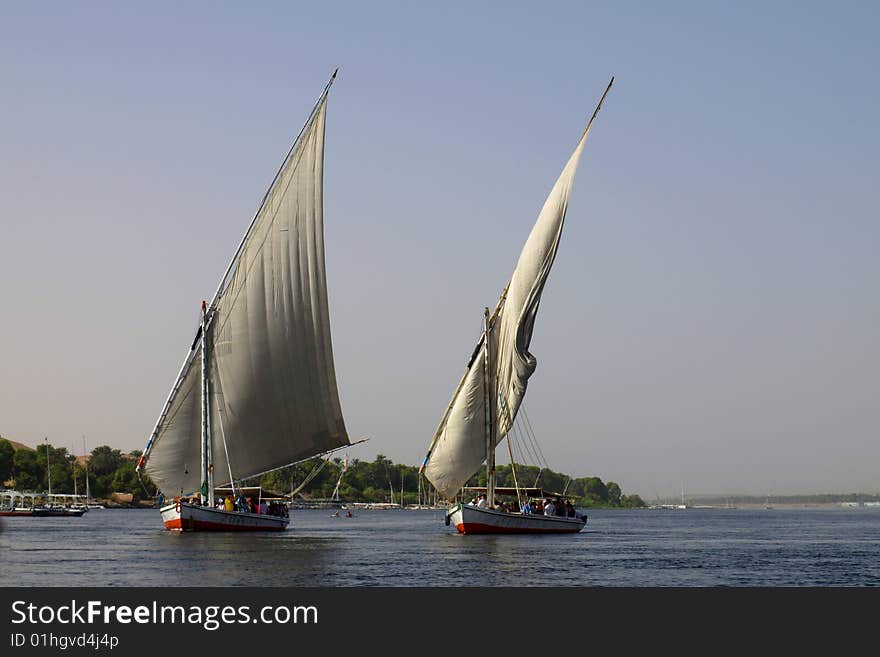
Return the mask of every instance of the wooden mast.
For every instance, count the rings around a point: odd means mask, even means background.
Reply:
[[[486,500],[487,508],[494,508],[495,476],[495,434],[496,426],[494,414],[494,391],[492,371],[491,350],[489,344],[490,313],[487,306],[484,310],[484,368],[486,424],[486,475],[487,487]]]
[[[208,349],[207,330],[209,320],[206,301],[202,300],[201,361],[201,480],[200,495],[202,504],[214,508],[214,500],[213,462],[211,444],[209,396],[208,361],[207,353]]]

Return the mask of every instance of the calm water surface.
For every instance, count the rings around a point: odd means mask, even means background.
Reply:
[[[167,533],[156,510],[92,510],[80,518],[3,518],[0,535],[0,586],[485,586],[880,586],[880,509],[781,510],[695,509],[687,510],[593,511],[583,533],[565,536],[461,536],[443,524],[443,511],[353,510],[354,518],[332,517],[329,510],[293,511],[291,528],[284,533],[246,534]]]

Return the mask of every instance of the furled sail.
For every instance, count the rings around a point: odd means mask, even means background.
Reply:
[[[231,269],[209,309],[208,350],[213,468],[215,482],[244,478],[282,467],[349,443],[340,405],[332,352],[323,244],[323,160],[326,105],[326,89],[263,201]],[[144,470],[167,495],[200,489],[200,386],[199,347],[194,345],[146,451]]]
[[[536,358],[528,351],[541,295],[558,249],[569,197],[579,160],[595,117],[604,99],[603,95],[581,138],[552,189],[523,248],[513,274],[489,323],[488,335],[484,334],[435,434],[423,465],[426,477],[443,496],[452,497],[487,458],[486,418],[486,376],[483,370],[483,358],[479,356],[484,341],[488,336],[491,358],[489,387],[497,396],[493,404],[496,446],[505,436],[512,426],[525,394],[528,380],[536,368]]]

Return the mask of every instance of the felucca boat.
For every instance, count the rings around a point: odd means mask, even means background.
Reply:
[[[136,469],[149,475],[168,502],[160,508],[165,527],[170,530],[223,531],[285,530],[289,523],[286,505],[274,504],[275,514],[227,509],[216,490],[228,488],[236,499],[241,492],[241,481],[350,445],[341,410],[332,353],[323,243],[323,162],[327,95],[335,77],[334,72],[285,158],[235,252],[210,303],[202,302],[201,322]]]
[[[528,351],[541,295],[557,252],[569,196],[578,164],[593,122],[613,82],[613,77],[601,98],[578,143],[545,202],[520,255],[517,265],[493,312],[485,308],[482,334],[471,356],[464,374],[435,432],[420,470],[442,496],[453,498],[472,475],[485,463],[487,484],[485,507],[457,502],[446,515],[446,525],[453,524],[460,533],[575,533],[581,531],[587,522],[586,516],[571,517],[495,510],[495,449],[511,429],[525,395],[528,380],[536,367],[536,358]],[[519,485],[517,498],[522,497]]]

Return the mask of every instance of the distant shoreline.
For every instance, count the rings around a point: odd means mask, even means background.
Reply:
[[[766,510],[770,511],[775,510],[814,509],[837,509],[841,510],[854,509],[860,509],[868,511],[875,510],[880,511],[880,505],[863,505],[835,502],[808,502],[796,503],[786,502],[784,503],[736,503],[729,506],[722,504],[688,504],[685,509],[671,508],[676,505],[670,505],[666,508],[659,508],[655,506],[646,508],[653,510],[667,510],[671,511],[680,510]]]

